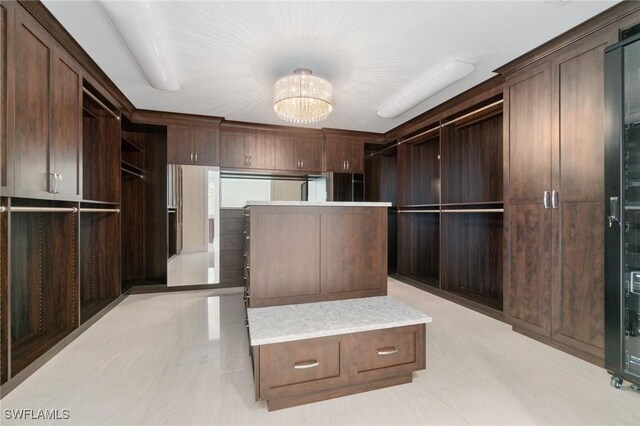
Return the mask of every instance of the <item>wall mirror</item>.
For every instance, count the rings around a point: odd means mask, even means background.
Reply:
[[[219,254],[220,250],[219,221],[220,211],[220,173],[218,167],[211,167],[170,164],[168,168],[167,208],[168,226],[168,273],[167,282],[168,286],[215,284],[220,282]]]

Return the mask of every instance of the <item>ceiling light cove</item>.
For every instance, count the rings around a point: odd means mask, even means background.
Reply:
[[[474,71],[475,65],[470,63],[454,60],[442,65],[405,88],[398,94],[382,105],[377,111],[377,115],[383,118],[396,118],[416,106],[470,74]]]
[[[180,83],[176,75],[171,58],[167,50],[165,41],[158,27],[156,18],[148,1],[116,1],[100,0],[100,3],[119,34],[152,87],[162,90],[171,91],[176,91],[180,89]]]

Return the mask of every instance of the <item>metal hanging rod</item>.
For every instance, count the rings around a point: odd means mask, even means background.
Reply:
[[[398,145],[408,142],[413,140],[427,135],[435,131],[440,129],[442,127],[441,125],[437,125],[436,127],[430,129],[413,136],[410,137],[399,142],[398,141]]]
[[[128,168],[121,167],[121,171],[123,171],[134,176],[139,178],[142,179],[144,178],[144,175],[140,174],[128,169]]]
[[[86,94],[100,106],[117,120],[119,121],[120,120],[120,116],[114,112],[92,93],[87,89],[83,86],[83,92]]]
[[[74,213],[78,212],[78,207],[27,207],[13,206],[8,209],[12,212],[21,212],[25,213],[36,212],[65,212]]]
[[[382,150],[370,155],[374,155],[395,147],[398,145],[411,141],[415,139],[423,137],[435,131],[454,123],[474,115],[503,103],[503,99],[495,102],[468,113],[464,115],[440,124],[430,129],[413,136],[412,136]]]
[[[481,112],[503,103],[503,100],[500,100],[485,106],[461,116],[441,124],[441,128],[446,126],[454,123]]]
[[[500,208],[495,208],[497,209],[445,209],[441,211],[444,213],[495,213],[504,212],[504,209]]]
[[[80,208],[80,212],[83,213],[102,213],[100,212],[109,213],[120,213],[120,209],[118,208],[114,209],[104,208]]]
[[[398,210],[398,213],[430,213],[428,214],[440,213],[440,210]]]
[[[400,143],[394,143],[394,144],[380,150],[369,154],[369,156],[373,156],[378,155],[389,150],[396,148],[399,144]]]

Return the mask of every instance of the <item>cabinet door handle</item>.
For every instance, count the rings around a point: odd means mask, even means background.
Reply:
[[[299,160],[301,161],[301,167],[304,168],[304,159]]]
[[[252,165],[252,157],[253,156],[249,155],[249,165]]]
[[[386,348],[377,349],[377,354],[380,356],[391,355],[399,352],[399,349],[396,347],[384,347]]]
[[[551,195],[551,204],[554,209],[558,208],[558,199],[559,199],[557,190],[552,190]]]
[[[348,171],[350,167],[350,165],[349,160],[346,161],[347,169]]]
[[[545,209],[548,209],[549,207],[549,191],[546,191],[546,189],[543,193],[543,205]]]
[[[245,165],[248,165],[248,155],[245,155]]]
[[[310,360],[308,361],[296,362],[294,365],[294,369],[304,369],[313,368],[319,366],[319,362],[316,360]]]
[[[193,162],[193,151],[190,151],[190,162]]]
[[[49,173],[49,187],[48,192],[53,193],[55,193],[56,185],[56,177],[54,173]]]
[[[57,174],[58,180],[57,193],[59,193],[61,192],[62,184],[62,176],[61,174]]]
[[[198,160],[198,152],[196,149],[195,154],[195,161],[197,164]]]
[[[347,161],[343,160],[343,170],[346,170],[346,162]]]

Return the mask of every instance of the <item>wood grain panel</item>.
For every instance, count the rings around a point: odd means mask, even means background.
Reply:
[[[440,273],[440,219],[438,213],[402,213],[398,212],[398,257],[397,264],[398,274],[435,287],[439,287]]]
[[[244,168],[248,166],[245,155],[245,135],[241,133],[229,132],[224,132],[223,130],[221,137],[221,167],[236,168]]]
[[[81,164],[83,143],[80,129],[82,117],[82,81],[79,66],[69,58],[54,50],[52,77],[52,108],[51,112],[52,126],[52,134],[51,145],[53,160],[52,169],[61,176],[60,185],[56,199],[71,200],[79,200],[82,196],[82,169]],[[108,179],[113,176],[104,176]]]
[[[193,164],[193,147],[191,129],[186,126],[169,125],[167,128],[167,162],[170,164]]]
[[[513,319],[518,320],[518,324],[543,334],[550,335],[551,327],[551,209],[546,209],[540,204],[511,205],[510,224],[510,269],[511,279],[509,293],[508,314]]]
[[[299,211],[271,213],[263,212],[252,217],[251,244],[251,277],[252,297],[263,299],[282,297],[320,294],[320,259],[318,255],[320,251],[320,212],[305,212],[306,208],[300,208]]]
[[[275,144],[275,151],[276,155],[275,162],[275,168],[278,170],[283,170],[296,171],[300,168],[298,162],[300,158],[297,147],[298,140],[292,138],[280,137],[276,137]]]
[[[333,293],[386,288],[387,272],[387,247],[386,243],[387,223],[386,210],[380,209],[356,208],[347,209],[325,209],[330,211],[323,211],[321,219],[321,257],[322,261],[321,278],[322,293]]]
[[[245,139],[245,152],[249,157],[249,167],[256,169],[268,169],[270,170],[275,168],[275,138],[273,135],[260,133],[253,133]]]
[[[349,360],[344,348],[347,336],[333,336],[321,338],[310,339],[260,346],[259,366],[260,376],[260,398],[265,399],[275,399],[305,393],[315,392],[344,384],[349,380],[348,365]],[[318,361],[317,367],[302,369],[294,369],[295,363]]]
[[[583,343],[601,351],[604,347],[604,231],[603,226],[604,202],[591,202],[587,203],[562,203],[560,211],[561,216],[560,271],[560,287],[553,290],[557,293],[554,317],[556,321],[554,332],[573,340]]]
[[[16,13],[16,18],[14,39],[15,45],[15,81],[14,94],[15,116],[14,132],[15,176],[16,194],[27,197],[53,198],[49,185],[49,173],[52,173],[49,166],[50,138],[50,101],[51,51],[42,34],[35,28],[36,24],[29,20],[21,13]]]
[[[549,64],[548,63],[527,72],[519,78],[509,82],[506,90],[508,98],[509,116],[508,136],[510,148],[510,203],[526,203],[541,202],[544,190],[551,191],[552,142],[551,137],[551,89]]]
[[[460,203],[502,201],[503,197],[503,128],[502,113],[484,119],[465,126],[459,127],[452,125],[443,130],[442,159],[442,203]]]
[[[442,219],[442,251],[441,255],[442,279],[442,289],[456,294],[499,310],[503,309],[503,224],[502,213],[445,213]]]
[[[219,129],[200,128],[196,128],[192,128],[193,142],[194,149],[197,155],[196,162],[198,165],[211,166],[220,166],[220,157],[219,153],[220,149],[219,136]]]
[[[558,64],[558,78],[560,102],[559,117],[560,157],[560,189],[560,195],[563,201],[601,201],[604,197],[604,142],[605,138],[604,121],[605,112],[604,97],[604,50],[606,43],[592,49]]]
[[[399,170],[398,189],[399,187],[398,202],[400,206],[407,206],[427,204],[440,204],[440,198],[440,140],[438,135],[418,144],[401,144],[398,151]]]
[[[319,173],[322,171],[322,145],[321,140],[315,141],[305,140],[301,140],[298,145],[298,153],[302,161],[301,166],[301,171]]]

